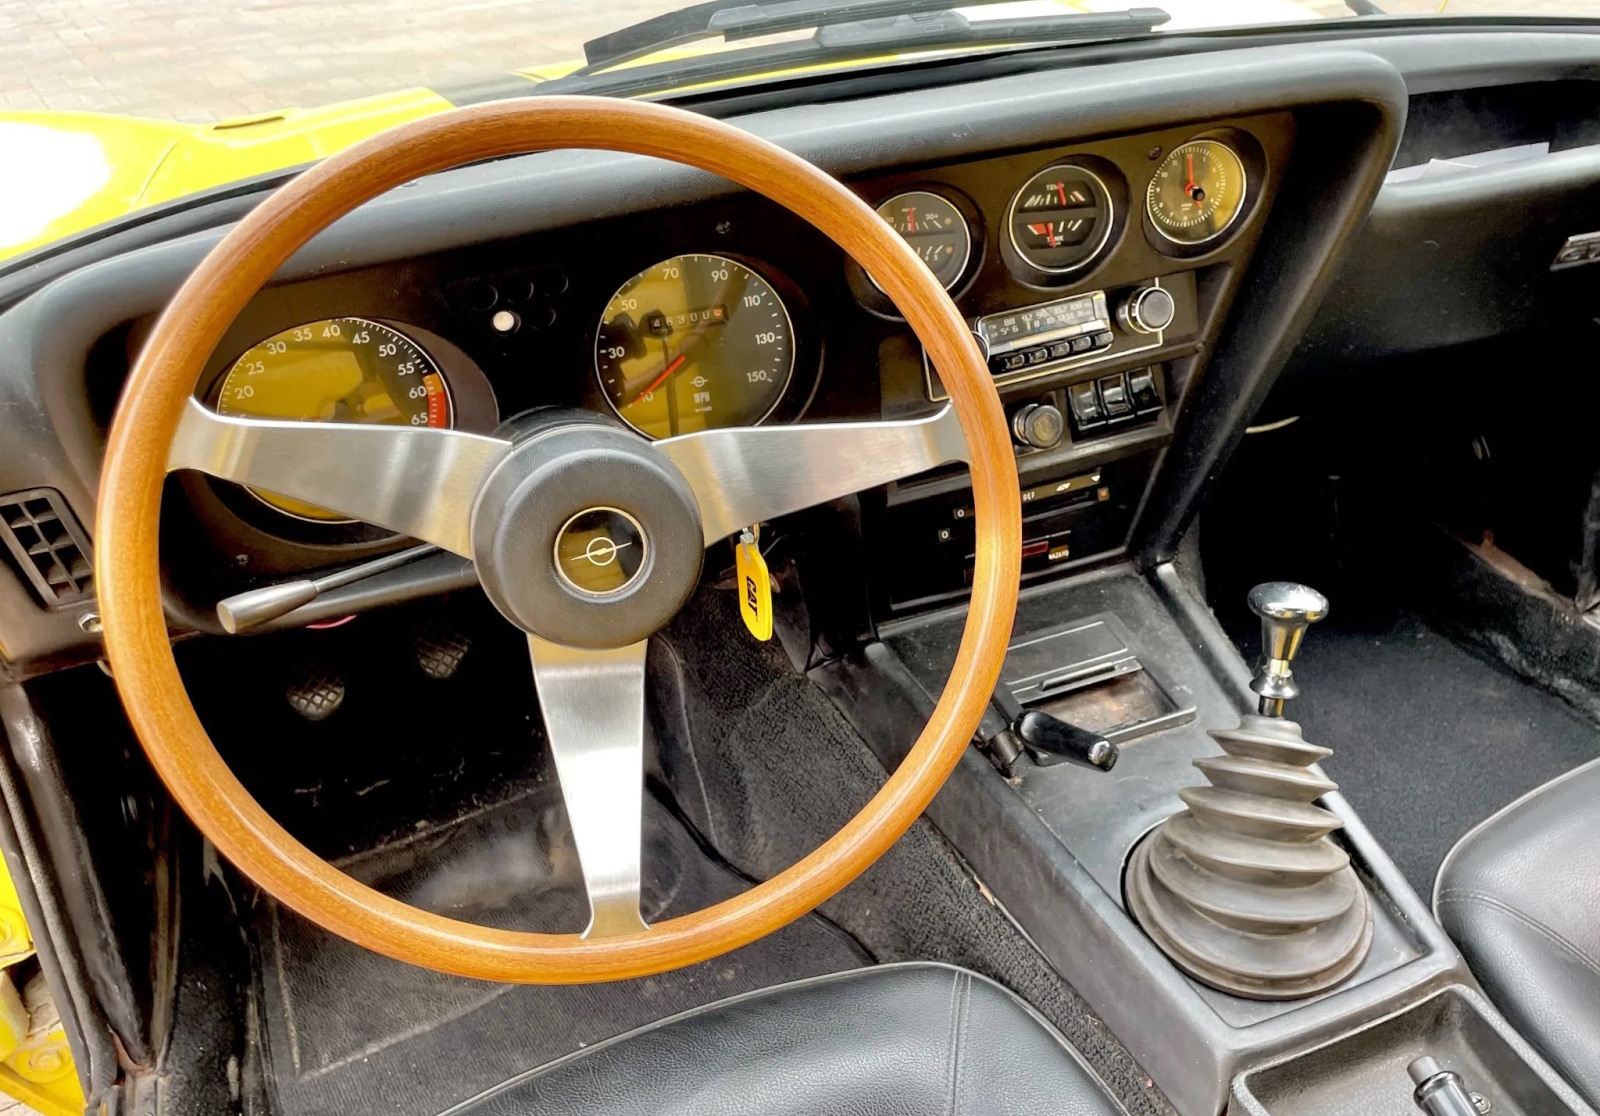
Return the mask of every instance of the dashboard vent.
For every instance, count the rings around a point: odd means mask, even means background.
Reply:
[[[92,595],[92,553],[85,535],[59,492],[45,487],[0,496],[0,534],[26,577],[48,608],[58,608],[84,600]]]

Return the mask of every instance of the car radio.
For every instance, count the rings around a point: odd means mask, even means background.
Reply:
[[[1165,343],[1165,333],[1178,317],[1182,300],[1193,306],[1193,277],[1186,273],[1166,280],[1155,278],[1131,288],[1120,300],[1113,316],[1112,297],[1105,290],[1093,291],[980,317],[970,322],[997,385],[1006,386],[1158,348]],[[949,398],[924,352],[924,368],[929,400],[942,401]]]
[[[979,318],[973,326],[996,377],[1110,347],[1114,340],[1104,291],[1091,293]]]

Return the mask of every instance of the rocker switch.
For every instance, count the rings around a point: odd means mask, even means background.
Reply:
[[[1097,392],[1096,385],[1093,381],[1068,385],[1067,392],[1068,402],[1074,424],[1080,430],[1100,425],[1105,422],[1106,417]]]
[[[1099,382],[1099,390],[1105,413],[1108,419],[1115,420],[1133,414],[1134,407],[1129,395],[1128,380],[1124,374],[1102,378]]]
[[[1145,368],[1128,373],[1128,379],[1133,405],[1136,413],[1143,415],[1159,410],[1162,405],[1159,394],[1155,386],[1153,369]]]

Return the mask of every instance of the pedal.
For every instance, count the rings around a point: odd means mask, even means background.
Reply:
[[[413,638],[413,647],[419,669],[430,678],[441,681],[447,680],[457,673],[471,646],[471,639],[454,626],[440,623],[428,623]]]
[[[317,665],[309,665],[287,687],[285,697],[292,709],[309,722],[322,722],[342,708],[346,695],[346,686],[342,677],[330,669]]]

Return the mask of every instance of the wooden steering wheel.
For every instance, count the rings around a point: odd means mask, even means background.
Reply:
[[[550,97],[465,108],[396,128],[316,165],[257,207],[200,263],[161,316],[127,383],[108,443],[99,494],[97,582],[107,651],[128,716],[164,784],[205,836],[259,887],[332,933],[401,961],[469,977],[528,983],[596,982],[658,973],[716,956],[779,929],[838,892],[887,850],[926,808],[969,744],[998,676],[1014,618],[1020,567],[1020,496],[1004,414],[974,339],[944,289],[890,226],[838,181],[800,158],[724,123],[668,107],[603,99]],[[253,420],[218,416],[194,398],[197,379],[228,325],[295,250],[342,215],[395,186],[472,161],[555,148],[613,149],[690,164],[757,191],[809,221],[859,262],[900,310],[938,369],[953,405],[923,420],[720,429],[652,443],[584,412],[560,412],[489,437],[438,429]],[[159,587],[158,520],[165,475],[187,468],[323,506],[473,558],[486,593],[528,635],[535,679],[591,906],[591,924],[582,936],[489,929],[416,909],[361,884],[310,852],[262,809],[220,758],[191,706],[172,653]],[[950,679],[913,750],[865,808],[825,844],[777,876],[721,904],[647,927],[639,914],[645,642],[694,591],[705,547],[748,525],[960,459],[970,462],[977,534],[971,605]],[[558,569],[576,519],[640,551],[623,583],[596,590],[576,585]]]

